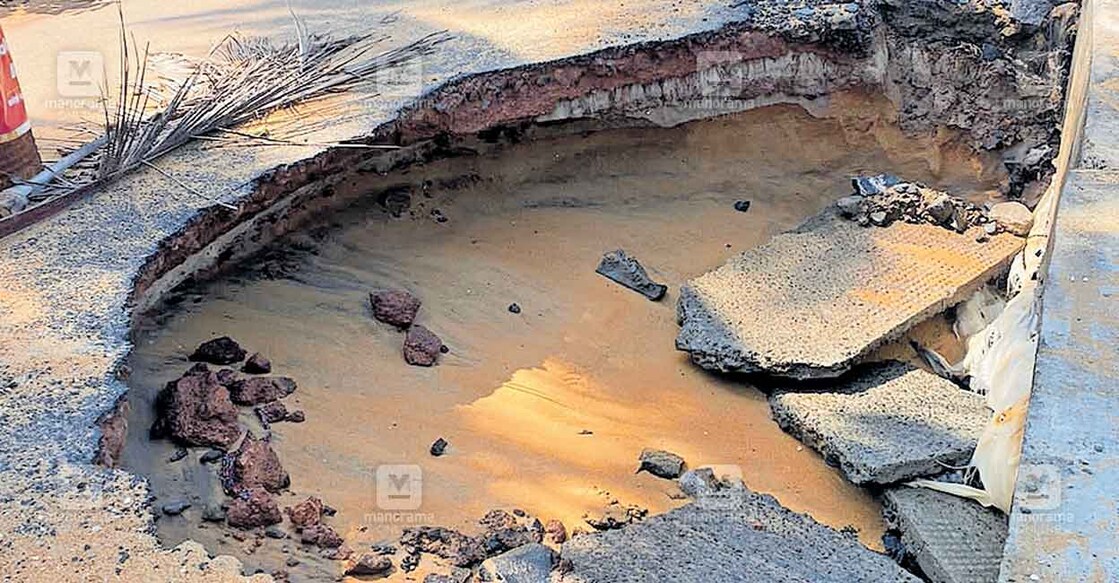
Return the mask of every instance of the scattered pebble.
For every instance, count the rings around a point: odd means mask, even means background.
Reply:
[[[445,451],[449,444],[444,438],[440,437],[431,445],[430,450],[430,455],[437,457],[444,455]]]
[[[520,314],[522,310],[518,303],[513,303],[508,306],[508,311],[511,313],[516,314]]]
[[[191,503],[184,501],[174,501],[163,505],[161,508],[163,514],[170,516],[176,516],[181,514],[186,509],[191,507]]]
[[[242,371],[249,374],[267,374],[271,372],[272,368],[270,360],[264,357],[259,353],[255,353],[250,356],[242,367]]]
[[[734,203],[734,209],[739,212],[746,212],[750,209],[751,201],[747,200],[739,200]]]
[[[197,362],[204,362],[217,365],[226,365],[241,361],[245,358],[246,352],[237,342],[226,335],[203,343],[190,355],[189,360]]]
[[[666,479],[677,479],[683,472],[685,465],[684,459],[678,455],[664,450],[646,449],[642,451],[639,459],[640,466],[637,472],[646,471],[658,477]]]
[[[188,454],[187,449],[179,447],[175,450],[169,458],[168,461],[173,463],[181,460],[185,458]]]

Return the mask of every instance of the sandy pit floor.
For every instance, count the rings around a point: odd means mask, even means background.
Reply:
[[[725,379],[703,372],[675,349],[675,302],[680,284],[801,221],[847,193],[850,174],[885,170],[980,200],[996,187],[997,174],[964,154],[945,137],[907,138],[883,119],[890,105],[863,97],[842,105],[843,119],[817,119],[792,106],[777,106],[669,129],[613,130],[520,144],[494,156],[437,162],[409,170],[405,179],[420,183],[426,173],[457,165],[470,179],[415,199],[411,215],[395,220],[374,203],[360,203],[320,226],[290,237],[273,253],[232,276],[181,292],[176,302],[141,327],[132,361],[133,413],[123,466],[151,479],[157,507],[166,500],[189,499],[195,504],[181,516],[159,518],[159,532],[167,545],[192,537],[213,552],[235,554],[253,568],[290,570],[294,581],[337,574],[337,566],[290,540],[239,541],[223,526],[202,524],[203,503],[221,496],[215,468],[196,461],[204,449],[169,463],[175,445],[147,438],[156,391],[189,367],[186,356],[199,342],[225,334],[272,359],[274,373],[295,378],[300,388],[285,404],[306,411],[306,423],[272,425],[273,444],[293,481],[280,506],[314,494],[339,511],[331,522],[355,550],[394,536],[412,521],[468,530],[492,508],[521,508],[543,520],[558,518],[570,528],[583,527],[584,514],[600,514],[611,501],[661,512],[684,503],[674,483],[635,471],[640,450],[649,446],[678,452],[692,468],[715,463],[738,466],[746,485],[837,529],[851,526],[865,545],[880,549],[883,527],[877,502],[772,423],[764,394],[739,379]],[[418,322],[438,333],[451,350],[436,368],[408,367],[401,358],[402,334],[371,319],[367,294],[376,287],[404,287],[424,300]],[[422,503],[417,511],[390,515],[377,509],[375,469],[381,464],[414,464],[422,468]],[[671,290],[656,304],[594,273],[603,252],[624,248]],[[952,353],[941,322],[922,326],[942,351]],[[438,436],[451,442],[447,455],[435,459],[427,451]],[[752,201],[746,213],[734,210],[735,200]],[[430,218],[433,208],[450,219],[442,224]],[[289,555],[300,565],[283,566]]]

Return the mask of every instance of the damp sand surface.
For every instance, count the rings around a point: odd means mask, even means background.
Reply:
[[[284,403],[306,412],[306,422],[273,424],[272,441],[293,482],[281,505],[315,494],[339,511],[330,521],[355,550],[395,536],[412,521],[473,531],[476,520],[491,508],[517,508],[585,530],[583,516],[600,514],[612,502],[662,512],[684,503],[675,484],[635,470],[642,448],[661,448],[681,454],[691,467],[715,464],[738,466],[746,485],[835,528],[853,527],[864,545],[881,548],[880,504],[773,423],[764,394],[745,381],[708,374],[675,350],[675,301],[681,283],[801,222],[847,192],[850,174],[886,170],[981,200],[996,186],[997,174],[939,137],[905,138],[885,120],[886,105],[871,99],[866,106],[845,105],[843,118],[814,119],[797,107],[778,106],[668,129],[608,130],[515,145],[494,156],[459,158],[410,169],[402,178],[419,184],[429,174],[466,176],[415,198],[411,213],[394,219],[376,204],[362,202],[285,241],[266,258],[244,266],[243,272],[184,292],[138,332],[131,377],[133,410],[124,466],[151,479],[156,505],[186,498],[195,504],[181,516],[160,518],[159,533],[168,545],[193,537],[213,552],[238,555],[251,568],[289,570],[295,580],[335,574],[337,567],[290,540],[239,541],[224,526],[200,524],[205,500],[221,500],[214,467],[196,462],[203,449],[172,463],[173,444],[146,438],[155,392],[190,366],[185,357],[201,341],[224,334],[272,359],[274,373],[294,377],[300,388]],[[378,287],[406,287],[424,300],[418,322],[439,334],[451,349],[433,369],[407,366],[401,358],[402,333],[371,319],[367,292]],[[671,290],[665,300],[655,303],[594,273],[603,252],[624,248]],[[422,497],[416,510],[394,514],[378,509],[376,469],[385,464],[415,465],[422,471]],[[933,346],[952,354],[944,323],[921,326]],[[439,436],[451,443],[445,456],[432,458],[428,449]],[[747,213],[734,210],[738,199],[752,202]],[[283,567],[289,555],[301,564]],[[449,220],[434,221],[434,208]]]

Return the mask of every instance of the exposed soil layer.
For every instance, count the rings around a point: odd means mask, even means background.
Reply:
[[[516,144],[479,156],[465,153],[368,180],[403,185],[396,191],[384,188],[320,225],[289,236],[237,272],[206,285],[176,291],[170,305],[142,324],[131,361],[129,434],[120,465],[151,479],[156,504],[189,499],[193,506],[157,522],[167,545],[192,537],[213,552],[233,554],[250,566],[313,577],[339,573],[339,566],[291,540],[265,539],[260,546],[230,538],[226,527],[201,520],[206,507],[222,500],[218,466],[200,463],[201,448],[174,462],[175,444],[148,439],[156,392],[191,366],[187,357],[200,342],[225,334],[270,359],[273,374],[293,377],[300,387],[284,404],[305,411],[306,422],[272,424],[272,445],[291,478],[291,489],[278,497],[282,507],[315,495],[339,512],[330,522],[355,550],[394,536],[413,521],[469,530],[489,508],[522,508],[539,517],[587,529],[582,516],[601,512],[612,499],[661,513],[682,503],[675,483],[634,471],[644,447],[675,451],[692,467],[710,464],[740,465],[746,485],[837,529],[853,525],[862,543],[878,548],[883,528],[877,502],[772,423],[764,394],[744,382],[712,376],[694,367],[674,348],[676,295],[682,282],[800,222],[848,192],[850,174],[888,171],[981,202],[991,199],[1005,176],[990,159],[974,157],[948,133],[904,136],[891,122],[889,102],[860,93],[831,96],[831,110],[843,115],[818,119],[793,106],[775,106],[671,128],[591,130],[586,124],[553,128],[552,137]],[[368,293],[390,287],[409,289],[423,300],[416,322],[438,334],[450,349],[432,368],[409,367],[401,357],[402,332],[372,319]],[[418,464],[423,470],[423,505],[397,521],[376,508],[375,470],[379,464]],[[594,273],[603,253],[619,248],[639,259],[654,279],[669,286],[668,296],[657,304]],[[923,343],[953,356],[942,320],[918,327]],[[258,435],[264,431],[248,407],[240,417]],[[442,436],[450,444],[441,457],[430,455],[432,443]],[[905,357],[905,351],[891,345],[883,354]],[[747,213],[734,210],[741,199],[751,202]],[[300,562],[284,568],[289,555]]]

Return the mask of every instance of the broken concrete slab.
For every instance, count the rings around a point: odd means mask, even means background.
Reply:
[[[912,559],[931,583],[984,583],[997,581],[1008,528],[1008,518],[997,510],[984,507],[973,501],[940,492],[918,488],[899,487],[887,490],[884,494],[886,522],[891,529],[899,531],[907,559]]]
[[[551,548],[539,543],[531,543],[513,549],[497,556],[488,559],[482,563],[481,570],[489,577],[484,580],[508,583],[547,583],[556,560],[555,552]]]
[[[783,429],[822,454],[828,461],[836,464],[852,482],[886,484],[942,472],[945,464],[960,465],[968,460],[991,413],[982,396],[963,390],[950,381],[904,363],[889,362],[868,365],[839,380],[826,392],[798,392],[779,390],[769,397],[774,418]]]
[[[667,291],[667,286],[652,281],[645,269],[635,258],[628,256],[624,250],[619,249],[605,254],[595,272],[643,295],[651,301],[658,301],[664,297]]]
[[[808,516],[795,513],[781,506],[773,497],[743,490],[737,500],[727,499],[728,504],[712,507],[691,504],[622,529],[573,537],[561,549],[561,560],[568,569],[559,581],[607,583],[643,581],[672,581],[678,583],[728,583],[813,581],[821,583],[920,581],[886,557],[865,548],[854,539],[822,525]]]
[[[897,222],[885,228],[864,228],[839,216],[839,209],[829,208],[793,231],[776,236],[766,244],[734,257],[721,267],[688,282],[682,289],[677,312],[682,327],[676,341],[677,348],[688,352],[701,367],[726,372],[759,372],[801,379],[839,376],[876,347],[897,338],[912,326],[961,301],[1005,268],[1025,240],[1005,233],[992,236],[987,243],[975,242],[982,229],[976,226],[961,234],[934,225]]]

